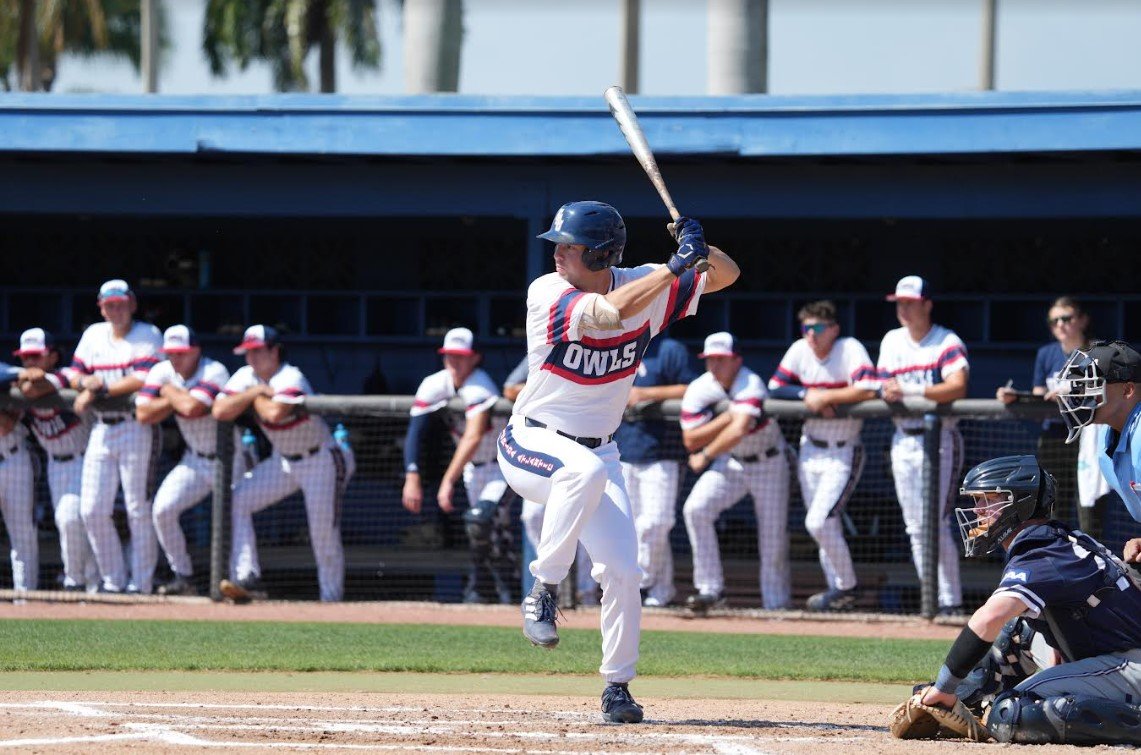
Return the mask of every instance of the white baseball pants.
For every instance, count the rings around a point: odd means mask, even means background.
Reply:
[[[49,494],[53,503],[54,519],[59,534],[61,557],[64,573],[64,586],[71,587],[89,585],[95,586],[99,579],[99,572],[82,517],[80,497],[83,473],[83,455],[78,455],[66,461],[58,461],[49,454],[47,464]]]
[[[957,496],[963,456],[963,440],[958,428],[943,428],[941,432],[939,459],[939,493],[942,507],[939,531],[938,583],[938,600],[940,607],[962,606],[962,594],[958,543],[952,532],[954,502]],[[917,572],[921,574],[925,551],[923,539],[925,500],[923,480],[923,435],[909,435],[897,429],[892,440],[891,457],[894,482]]]
[[[844,535],[841,516],[862,474],[865,459],[863,446],[856,442],[848,442],[838,447],[835,441],[822,441],[829,445],[823,449],[804,436],[800,442],[798,476],[806,508],[805,527],[819,546],[819,559],[829,589],[852,590],[858,582]]]
[[[617,446],[614,441],[592,450],[547,428],[527,427],[521,417],[515,415],[498,438],[499,464],[509,485],[524,499],[545,505],[541,536],[536,549],[537,557],[530,565],[531,574],[546,584],[559,584],[569,572],[580,540],[593,561],[592,575],[601,585],[602,674],[607,682],[626,683],[635,676],[639,650],[641,607],[639,585],[642,577],[637,562],[637,537],[621,473]]]
[[[722,595],[724,588],[724,577],[715,523],[720,514],[734,505],[748,492],[752,495],[756,512],[760,584],[763,607],[767,609],[785,608],[790,604],[790,568],[788,554],[787,522],[790,484],[789,451],[783,447],[775,447],[777,452],[769,456],[762,452],[756,462],[743,462],[726,455],[719,456],[696,482],[682,509],[693,554],[693,583],[698,592]]]
[[[153,519],[158,540],[172,570],[181,576],[193,576],[193,566],[186,544],[185,536],[180,525],[180,516],[205,498],[213,489],[216,465],[214,460],[204,458],[188,448],[178,463],[164,479],[155,495],[153,507]],[[239,479],[245,471],[241,454],[235,452],[233,466],[233,479]]]
[[[675,597],[673,556],[670,541],[670,533],[676,522],[676,510],[680,470],[679,462],[671,460],[660,460],[655,462],[637,463],[622,462],[622,471],[634,518],[638,541],[638,562],[643,571],[641,588],[647,591],[647,597],[653,598],[664,606]]]
[[[155,474],[159,446],[157,425],[142,425],[131,418],[113,425],[97,421],[92,429],[84,459],[81,492],[81,512],[105,587],[118,591],[130,586],[145,594],[150,594],[158,555],[158,544],[152,521],[150,490]],[[114,500],[121,480],[130,534],[130,577],[129,581],[120,540],[113,521]]]
[[[242,580],[261,574],[252,515],[299,491],[303,494],[312,547],[316,561],[320,600],[328,602],[341,600],[343,596],[344,570],[344,555],[340,529],[341,499],[345,488],[355,469],[355,455],[338,447],[327,447],[299,461],[289,461],[276,452],[255,466],[250,475],[242,477],[234,487],[232,505],[232,548],[230,568],[231,579]]]
[[[545,509],[543,505],[529,500],[523,500],[520,518],[525,535],[536,551],[541,537]],[[576,551],[576,591],[581,594],[593,594],[599,586],[591,575],[593,562],[580,541]]]
[[[10,553],[14,590],[36,590],[38,583],[38,537],[34,520],[34,475],[30,456],[22,441],[10,437],[0,440],[0,453],[4,453],[0,465],[0,509],[10,541]]]

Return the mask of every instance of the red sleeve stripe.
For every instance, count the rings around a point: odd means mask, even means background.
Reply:
[[[586,293],[572,287],[563,292],[560,296],[551,306],[548,320],[547,343],[552,343],[569,340],[567,336],[569,319],[574,307]]]

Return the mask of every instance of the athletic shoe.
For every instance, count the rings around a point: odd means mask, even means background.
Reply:
[[[640,723],[643,719],[643,708],[634,700],[629,691],[627,683],[611,683],[605,688],[601,698],[601,706],[604,720],[615,723]]]
[[[686,601],[686,608],[696,614],[704,614],[710,610],[725,605],[725,599],[720,594],[714,593],[700,592],[696,594],[689,596]]]
[[[228,598],[238,603],[245,603],[255,599],[265,599],[268,595],[259,577],[252,575],[246,578],[235,581],[224,579],[219,583],[219,588],[224,597]]]
[[[812,595],[806,602],[806,610],[816,612],[839,612],[853,610],[858,595],[856,588],[845,590],[833,588],[823,592]]]
[[[198,592],[197,588],[193,582],[191,577],[176,573],[172,579],[156,589],[156,593],[160,595],[171,596],[197,596]]]
[[[951,606],[945,605],[939,607],[936,615],[940,617],[963,617],[967,615],[963,605],[960,604]]]
[[[557,585],[544,585],[540,580],[535,579],[531,592],[522,601],[523,633],[534,645],[548,649],[554,649],[559,642],[556,626],[557,602]]]

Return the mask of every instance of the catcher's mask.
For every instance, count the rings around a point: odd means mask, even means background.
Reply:
[[[1079,437],[1081,429],[1092,422],[1097,409],[1104,405],[1107,399],[1106,388],[1107,383],[1137,382],[1141,377],[1141,355],[1124,341],[1094,341],[1087,351],[1075,350],[1058,374],[1059,382],[1058,392],[1059,408],[1068,429],[1067,443],[1071,443]]]
[[[1016,455],[996,458],[982,463],[970,470],[963,481],[959,494],[971,498],[973,505],[969,508],[956,508],[955,512],[967,557],[981,556],[997,549],[1019,524],[1033,518],[1050,518],[1055,503],[1056,485],[1054,477],[1040,466],[1034,455]]]
[[[626,229],[622,218],[615,208],[599,201],[579,201],[564,204],[555,215],[550,229],[537,237],[559,244],[582,245],[587,247],[582,256],[583,262],[591,271],[599,271],[620,263],[626,239]]]

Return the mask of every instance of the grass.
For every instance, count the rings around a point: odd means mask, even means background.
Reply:
[[[0,623],[0,671],[176,671],[379,672],[530,674],[596,674],[600,656],[598,631],[562,629],[560,646],[552,653],[531,647],[517,629],[467,626],[238,622],[20,620]],[[929,679],[944,658],[947,644],[943,641],[686,633],[656,631],[643,633],[638,674],[651,677],[726,677],[748,679],[829,680],[890,683]]]

